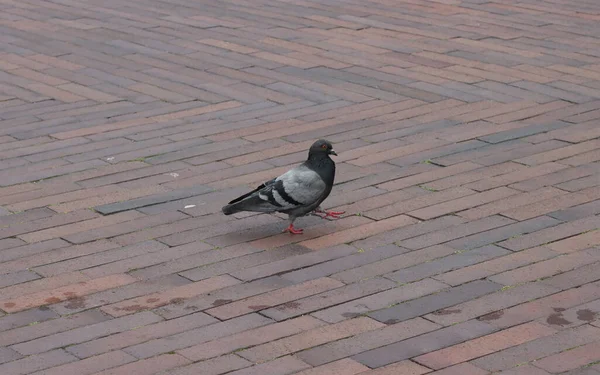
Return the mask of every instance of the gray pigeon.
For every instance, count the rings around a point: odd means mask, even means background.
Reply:
[[[337,155],[333,149],[331,143],[325,140],[318,140],[310,147],[308,157],[306,161],[282,175],[260,185],[256,189],[233,200],[221,209],[227,215],[243,211],[263,212],[265,213],[280,212],[288,214],[290,225],[284,230],[294,234],[301,234],[304,230],[294,228],[293,224],[296,218],[309,214],[314,214],[323,218],[329,217],[337,218],[345,212],[322,211],[320,205],[329,195],[333,186],[335,174],[335,164],[330,155]]]

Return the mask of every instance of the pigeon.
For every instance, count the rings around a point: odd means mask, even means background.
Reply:
[[[246,211],[269,213],[278,212],[289,214],[289,226],[282,232],[288,232],[292,234],[301,234],[304,230],[295,228],[293,224],[297,218],[309,214],[315,215],[324,218],[331,217],[337,219],[345,212],[325,211],[319,206],[329,195],[333,187],[335,175],[335,164],[330,155],[337,155],[330,142],[322,139],[317,141],[310,147],[307,160],[298,166],[278,177],[263,183],[254,190],[233,200],[221,209],[226,216],[237,212]]]

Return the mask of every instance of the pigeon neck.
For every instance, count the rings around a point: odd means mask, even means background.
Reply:
[[[319,174],[323,180],[330,184],[334,183],[333,182],[333,178],[335,171],[335,164],[333,160],[326,154],[310,154],[305,164]]]

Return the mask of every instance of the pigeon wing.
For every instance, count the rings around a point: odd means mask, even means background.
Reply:
[[[291,170],[277,178],[271,189],[271,194],[276,202],[287,209],[291,209],[303,206],[309,206],[318,201],[326,191],[326,185],[322,178],[314,171],[303,165]]]
[[[319,200],[327,190],[326,184],[316,172],[303,165],[301,165],[272,180],[260,185],[256,189],[233,200],[229,204],[223,208],[223,212],[227,214],[243,211],[265,212],[288,211],[300,207],[309,206]]]

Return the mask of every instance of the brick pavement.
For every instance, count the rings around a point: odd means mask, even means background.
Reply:
[[[367,375],[600,374],[600,29],[600,4],[592,0],[450,0],[166,1],[146,0],[0,1],[0,375],[38,374]],[[298,219],[306,234],[296,236],[280,233],[286,224],[284,215],[222,214],[219,209],[227,201],[304,159],[308,145],[318,138],[330,139],[339,153],[336,186],[324,206],[347,211],[342,220]]]

